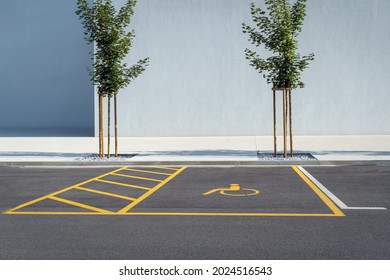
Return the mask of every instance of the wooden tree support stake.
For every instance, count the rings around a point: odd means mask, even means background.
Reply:
[[[290,140],[290,156],[292,159],[293,155],[293,141],[292,124],[292,105],[291,94],[291,90],[290,88],[288,92],[289,100],[289,122]]]
[[[272,87],[273,93],[273,121],[274,143],[274,157],[278,156],[277,155],[277,139],[276,116],[276,91],[282,91],[283,109],[283,144],[284,158],[287,158],[287,131],[289,128],[290,152],[290,157],[293,158],[293,146],[292,123],[292,100],[291,89],[287,88],[276,88],[274,83],[273,89]]]
[[[107,126],[108,126],[107,131],[107,158],[110,158],[110,135],[111,137],[110,132],[110,119],[111,115],[110,110],[111,106],[110,102],[111,96],[112,95],[108,94],[108,114],[107,119],[108,117]]]
[[[118,157],[118,139],[117,122],[117,94],[115,94],[114,97],[114,119],[115,125],[114,123],[115,131],[115,157]]]
[[[99,155],[101,158],[104,157],[104,94],[99,92]]]
[[[276,157],[277,153],[277,144],[276,127],[276,97],[275,90],[275,86],[274,84],[273,91],[273,122],[274,120],[273,124],[274,140],[274,157]]]

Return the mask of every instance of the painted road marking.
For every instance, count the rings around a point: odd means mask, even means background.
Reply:
[[[111,214],[112,212],[107,210],[95,207],[81,203],[66,199],[57,197],[55,196],[50,196],[49,199],[53,200],[67,204],[75,206],[82,208],[89,209],[87,210],[95,211],[99,213],[106,214]]]
[[[186,169],[186,167],[182,167],[174,173],[172,174],[159,184],[152,189],[147,192],[140,197],[135,201],[122,209],[119,211],[117,212],[121,214],[122,214],[127,212],[151,195],[176,176],[184,170]]]
[[[295,166],[291,167],[299,176],[310,188],[324,203],[333,213],[249,213],[219,212],[133,212],[127,212],[126,215],[145,216],[151,215],[160,216],[220,216],[243,217],[343,217],[345,216],[341,210],[313,183]]]
[[[387,208],[383,207],[350,207],[348,206],[344,203],[335,195],[331,192],[322,184],[307,171],[303,168],[303,167],[299,166],[297,168],[319,188],[324,193],[340,208],[344,210],[387,210]]]
[[[130,178],[138,179],[143,180],[145,180],[157,182],[161,182],[164,180],[161,180],[150,178],[136,176],[123,174],[118,173],[113,175],[120,176]]]
[[[302,172],[297,166],[293,166],[294,171],[298,174],[307,185],[317,194],[320,198],[336,215],[340,216],[344,216],[344,215],[336,205],[330,200],[328,196],[327,196],[303,173]]]
[[[126,170],[138,172],[145,173],[156,174],[160,175],[164,175],[169,176],[173,174],[171,173],[159,172],[147,170],[143,170],[131,168],[126,168]]]
[[[101,183],[105,183],[109,185],[117,185],[118,182],[101,179],[105,177],[113,175],[121,176],[119,172],[126,169],[127,167],[120,168],[116,170],[109,172],[83,182],[58,191],[20,205],[3,213],[6,214],[45,214],[49,215],[53,214],[76,215],[126,215],[159,215],[157,216],[166,215],[171,216],[175,215],[190,216],[244,216],[248,217],[265,216],[305,217],[318,217],[345,216],[337,206],[331,200],[324,191],[303,172],[301,168],[293,166],[293,169],[310,188],[325,204],[333,213],[236,213],[224,212],[220,213],[214,212],[137,212],[131,211],[134,207],[150,196],[171,180],[187,168],[185,167],[177,169],[165,167],[157,167],[163,169],[176,170],[164,180],[159,180],[159,184],[151,188],[147,188],[140,186],[136,186],[144,188],[145,192],[137,198],[115,195],[116,198],[128,200],[132,202],[118,211],[112,211],[88,205],[71,200],[57,197],[57,195],[61,194],[73,189],[78,189],[82,191],[91,191],[82,185],[96,181]],[[45,199],[55,200],[62,203],[79,207],[85,209],[92,211],[90,212],[54,212],[44,211],[40,212],[28,211],[17,211]],[[112,196],[112,193],[93,190],[92,192],[105,196]],[[239,185],[236,185],[231,188],[222,191],[230,191],[240,189]],[[118,183],[122,186],[131,187],[131,184]],[[146,176],[144,179],[147,180]]]
[[[219,188],[213,189],[209,191],[202,194],[203,195],[209,195],[213,193],[218,192],[223,195],[228,196],[251,196],[256,195],[260,193],[260,191],[254,189],[244,188],[242,190],[239,184],[230,184],[230,187],[228,188]],[[239,193],[243,191],[245,192],[243,193]]]
[[[21,209],[38,202],[51,197],[62,193],[72,189],[78,186],[80,186],[94,181],[101,178],[112,174],[121,170],[125,168],[126,167],[123,167],[118,169],[101,175],[87,180],[72,186],[63,189],[58,191],[27,202],[9,210],[4,212],[4,214],[15,214],[17,210]]]
[[[108,196],[110,196],[123,199],[126,200],[134,201],[137,199],[129,197],[116,194],[102,191],[92,189],[88,188],[80,187],[76,187],[76,189],[77,189],[89,192],[100,194]]]
[[[178,169],[164,180],[158,180],[159,184],[151,188],[135,185],[116,182],[115,181],[101,179],[108,176],[117,175],[121,176],[117,172],[127,169],[127,167],[123,167],[98,176],[82,182],[52,193],[19,205],[9,210],[4,212],[4,214],[44,214],[49,215],[53,214],[74,215],[83,215],[100,214],[105,215],[126,214],[127,209],[130,209],[142,201],[162,187],[185,169],[185,167]],[[117,212],[115,212],[82,203],[72,200],[59,197],[57,196],[72,190],[78,190],[96,194],[98,195],[112,197],[123,200],[132,201],[126,207],[122,208]],[[46,211],[20,211],[24,208],[42,201],[47,200],[45,199],[57,201],[66,205],[70,205],[89,210],[92,212],[80,212],[78,211],[70,212],[58,211],[60,212]],[[116,185],[131,188],[141,189],[145,192],[140,196],[138,198],[126,196],[104,191],[92,189],[84,186],[85,185],[93,182],[97,182],[109,185]],[[153,181],[158,181],[151,178],[142,177],[142,180]],[[139,180],[141,177],[137,177]]]
[[[153,168],[159,169],[170,170],[177,171],[181,168],[178,169],[178,168],[167,167],[155,166],[150,166]]]

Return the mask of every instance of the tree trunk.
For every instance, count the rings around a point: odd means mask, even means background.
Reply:
[[[103,93],[99,92],[99,157],[102,158],[104,157],[104,97]]]
[[[293,141],[292,124],[292,110],[291,89],[290,89],[288,93],[289,95],[289,122],[290,140],[290,156],[292,159],[293,155]]]
[[[286,121],[287,123],[287,104],[286,100],[287,96],[287,89],[285,88],[283,88],[283,133],[284,151],[284,158],[288,157],[287,156],[286,146],[287,128]]]
[[[108,137],[107,142],[108,140],[107,147],[107,158],[110,158],[110,109],[111,105],[110,104],[111,94],[108,94],[108,122],[107,135]]]
[[[101,100],[100,91],[98,94],[98,110],[99,118],[98,116],[99,123],[99,127],[98,125],[99,129],[99,157],[103,157],[101,156],[102,152],[101,154],[102,149],[101,144],[101,117],[100,119],[101,113]]]
[[[276,127],[276,103],[275,82],[273,85],[273,124],[274,142],[274,156],[276,159],[277,153],[277,144]]]
[[[115,157],[118,157],[118,139],[117,122],[117,94],[115,94],[114,97],[114,119],[115,125],[114,123],[115,131]]]

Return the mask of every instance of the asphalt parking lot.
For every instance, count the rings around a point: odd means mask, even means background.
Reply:
[[[384,166],[292,167],[169,167],[165,166],[145,167],[132,167],[108,168],[27,168],[5,167],[0,169],[0,225],[1,259],[390,259],[390,222],[388,210],[390,206],[390,168]]]

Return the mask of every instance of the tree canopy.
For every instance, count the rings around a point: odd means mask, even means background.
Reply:
[[[95,0],[91,7],[88,3],[88,0],[77,0],[77,8],[76,13],[79,17],[84,27],[84,34],[87,42],[94,45],[95,51],[91,54],[93,62],[93,68],[90,72],[91,78],[94,84],[98,86],[100,93],[109,94],[117,93],[119,89],[126,87],[133,80],[144,71],[149,61],[149,58],[141,59],[135,64],[129,67],[123,61],[129,52],[132,46],[132,41],[135,36],[134,30],[127,31],[127,28],[130,24],[131,20],[137,0],[127,0],[125,4],[117,12],[111,0]]]
[[[304,87],[304,83],[301,80],[301,72],[308,67],[309,61],[314,60],[314,54],[301,57],[297,51],[298,47],[297,37],[301,31],[302,26],[306,13],[306,0],[298,0],[291,6],[289,0],[266,0],[267,12],[258,7],[252,2],[250,6],[251,15],[256,27],[252,28],[244,23],[242,24],[243,32],[249,34],[249,41],[257,47],[263,45],[266,49],[274,55],[264,59],[262,58],[254,51],[245,48],[245,57],[250,61],[250,65],[261,73],[268,83],[272,83],[279,88],[291,88]]]

